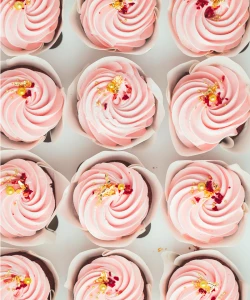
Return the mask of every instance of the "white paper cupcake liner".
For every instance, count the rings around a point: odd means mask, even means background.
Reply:
[[[74,80],[69,87],[68,91],[67,96],[66,108],[64,112],[66,117],[74,131],[79,134],[90,139],[95,143],[100,146],[113,150],[123,150],[131,148],[151,138],[158,130],[164,118],[165,114],[163,103],[163,97],[160,89],[157,85],[151,78],[147,77],[139,66],[132,61],[123,57],[119,57],[111,56],[109,57],[105,57],[84,68],[77,76]],[[139,138],[133,140],[129,145],[125,146],[108,146],[101,144],[87,134],[82,128],[79,122],[78,115],[77,104],[78,100],[77,89],[77,85],[81,76],[84,74],[96,69],[100,65],[101,65],[105,62],[110,62],[114,61],[123,62],[128,63],[136,67],[139,72],[143,75],[155,98],[156,110],[153,122],[151,126],[147,128],[147,130],[145,134]]]
[[[134,253],[128,250],[123,249],[115,250],[109,250],[101,248],[97,248],[99,249],[94,249],[85,251],[80,253],[74,258],[70,264],[68,272],[67,280],[64,286],[68,291],[68,295],[67,300],[74,300],[73,290],[79,273],[82,267],[88,264],[90,260],[101,256],[106,257],[112,255],[120,255],[134,263],[139,267],[141,271],[145,276],[147,294],[148,298],[144,300],[152,300],[152,292],[153,278],[151,273],[148,267],[144,261],[140,257]]]
[[[249,184],[250,180],[250,175],[246,172],[240,168],[239,164],[227,165],[224,161],[208,160],[208,162],[214,163],[222,166],[227,169],[234,171],[239,177],[241,181],[243,187],[245,191],[245,201],[243,205],[244,215],[242,219],[239,224],[237,232],[233,235],[226,237],[219,242],[215,243],[203,243],[196,240],[189,240],[184,238],[183,236],[174,226],[169,215],[167,202],[169,191],[169,187],[173,178],[178,172],[182,170],[190,164],[194,162],[203,162],[200,160],[195,161],[187,160],[183,160],[181,161],[177,161],[171,164],[170,165],[167,172],[165,184],[165,198],[162,203],[162,207],[165,219],[169,228],[176,239],[181,242],[194,245],[201,248],[229,247],[237,245],[242,238],[245,232],[248,216],[249,218],[250,194],[250,188]]]
[[[12,50],[7,47],[6,47],[3,45],[1,45],[1,50],[8,56],[17,56],[30,54],[33,55],[38,55],[47,50],[51,48],[57,41],[62,32],[62,30],[64,19],[64,1],[66,0],[60,0],[61,4],[61,14],[59,18],[59,23],[56,30],[55,34],[52,40],[48,43],[42,45],[39,49],[33,50],[24,50],[20,51]]]
[[[39,255],[32,251],[28,251],[23,249],[10,248],[6,247],[1,247],[0,252],[0,256],[5,255],[6,255],[18,252],[23,252],[33,256],[44,262],[51,272],[54,278],[55,284],[55,290],[51,290],[51,292],[49,296],[50,298],[47,300],[51,300],[56,299],[57,291],[58,293],[59,281],[59,277],[52,263],[47,259]]]
[[[46,61],[40,58],[26,55],[27,56],[21,56],[9,59],[5,61],[1,61],[1,72],[7,71],[9,69],[26,67],[27,68],[35,68],[43,72],[49,76],[55,83],[58,88],[60,88],[62,94],[65,102],[66,95],[60,79],[58,75],[51,65]],[[33,148],[37,145],[43,142],[46,138],[46,136],[42,137],[38,140],[31,142],[14,141],[10,139],[1,132],[0,134],[1,145],[3,148],[18,149],[25,150],[29,150]],[[58,123],[50,132],[51,142],[56,141],[61,134],[63,129],[63,121],[62,116]]]
[[[147,39],[145,44],[141,47],[139,47],[131,51],[123,52],[116,50],[118,49],[110,48],[106,48],[97,46],[90,41],[87,36],[83,28],[80,18],[80,14],[82,5],[84,1],[85,0],[75,0],[75,1],[70,17],[71,25],[73,29],[85,44],[89,47],[94,49],[99,50],[107,51],[115,53],[124,53],[129,54],[140,55],[144,54],[150,50],[155,44],[158,36],[159,28],[159,19],[161,8],[161,0],[156,0],[157,4],[155,8],[155,12],[156,18],[154,26],[154,31],[151,37]]]
[[[173,38],[178,48],[186,55],[192,57],[203,57],[220,56],[233,57],[237,55],[242,51],[243,51],[245,47],[249,44],[250,40],[250,18],[246,24],[245,32],[239,45],[238,46],[226,51],[227,52],[219,53],[214,53],[216,52],[210,53],[208,51],[207,55],[202,55],[196,54],[187,48],[176,38],[174,33],[172,33]],[[172,19],[172,12],[173,2],[177,0],[171,0],[169,1],[168,14],[168,22],[169,28],[173,28]],[[250,5],[249,7],[249,14],[250,12]]]
[[[74,207],[73,200],[73,193],[81,174],[85,172],[95,165],[99,163],[114,161],[126,162],[130,164],[129,168],[132,168],[141,174],[151,188],[152,192],[152,202],[147,215],[141,225],[136,232],[130,235],[122,237],[118,240],[109,241],[97,239],[87,231],[83,231],[89,240],[93,243],[99,246],[104,247],[125,247],[132,243],[138,236],[145,232],[146,228],[151,222],[156,212],[159,203],[163,196],[161,184],[159,182],[156,176],[144,167],[141,163],[137,157],[129,153],[123,152],[116,152],[106,151],[98,154],[84,161],[79,168],[73,177],[69,186],[65,191],[63,196],[62,205],[60,208],[60,212],[70,223],[79,228],[82,229],[81,223],[80,223],[78,215]]]
[[[175,269],[182,266],[187,262],[191,260],[199,259],[203,257],[218,260],[223,263],[231,269],[237,277],[239,281],[239,286],[241,293],[241,300],[247,300],[248,290],[248,285],[243,278],[240,272],[237,268],[231,261],[218,251],[214,250],[201,250],[182,255],[177,254],[169,251],[162,252],[162,257],[164,264],[164,270],[163,275],[160,282],[160,299],[165,300],[168,288],[168,284],[171,277]]]
[[[69,181],[61,174],[52,168],[51,166],[38,156],[32,153],[27,151],[9,150],[2,150],[1,153],[1,164],[4,164],[9,161],[13,159],[20,159],[29,160],[37,163],[40,167],[45,168],[52,180],[54,185],[54,190],[56,205],[56,207],[47,225],[51,224],[50,223],[57,214],[61,204],[61,200],[63,196],[64,190],[69,186]],[[50,230],[46,227],[38,231],[35,235],[26,237],[22,237],[8,238],[2,235],[0,237],[1,241],[10,244],[17,246],[25,247],[30,246],[34,246],[46,243],[53,243],[56,237],[56,233]]]
[[[248,87],[250,93],[250,79],[246,73],[241,66],[230,59],[226,57],[220,56],[221,57],[215,56],[207,59],[201,62],[194,60],[181,64],[172,69],[167,75],[167,79],[168,83],[166,93],[167,100],[170,108],[171,104],[173,91],[176,85],[180,79],[195,69],[200,66],[219,65],[229,68],[241,76],[244,81]],[[249,118],[241,133],[237,136],[233,138],[231,137],[227,137],[218,144],[223,148],[231,152],[236,153],[240,153],[248,150],[250,146],[250,131]],[[184,145],[177,136],[175,128],[172,119],[172,115],[169,109],[169,126],[171,138],[174,146],[177,153],[183,156],[191,156],[201,154],[209,151],[206,150],[201,150],[197,148],[189,148]]]

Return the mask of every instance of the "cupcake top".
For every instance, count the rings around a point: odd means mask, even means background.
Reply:
[[[238,175],[233,171],[218,164],[205,161],[198,161],[188,164],[185,168],[181,170],[173,177],[168,189],[166,192],[169,218],[177,231],[188,241],[195,244],[203,244],[216,243],[227,237],[236,233],[238,229],[238,225],[244,216],[243,205],[245,198],[245,192]]]
[[[111,255],[107,257],[101,257],[94,260],[89,264],[85,265],[81,270],[78,276],[77,281],[74,287],[74,300],[89,299],[110,300],[108,299],[121,300],[141,300],[145,299],[144,290],[145,284],[140,270],[138,266],[124,257],[116,255]]]
[[[182,300],[184,299],[189,300],[197,299],[195,300],[217,300],[221,299],[226,300],[236,300],[240,299],[239,292],[239,287],[234,274],[231,269],[216,260],[206,258],[208,259],[197,259],[189,262],[180,267],[174,272],[169,281],[167,294],[165,300]]]
[[[0,129],[3,134],[13,141],[31,142],[36,141],[45,135],[58,124],[62,116],[64,101],[64,97],[60,89],[50,77],[44,73],[25,68],[16,68],[16,69],[4,71],[1,75],[1,84],[0,95],[1,99],[0,108],[1,113],[0,114]]]
[[[155,8],[157,4],[155,0],[126,0],[122,1],[116,0],[90,0],[83,1],[80,11],[80,17],[83,28],[88,38],[94,45],[103,49],[113,49],[124,52],[130,52],[137,48],[141,47],[145,44],[147,39],[151,37],[154,31],[154,25],[156,18]]]
[[[1,34],[0,41],[3,46],[14,51],[21,51],[25,50],[34,52],[53,40],[59,22],[60,10],[60,0],[27,0],[17,1],[3,0],[0,4]]]
[[[77,105],[79,122],[82,128],[90,138],[94,139],[102,145],[110,147],[119,146],[126,146],[131,144],[132,140],[144,136],[148,127],[152,125],[155,112],[155,98],[145,79],[140,73],[134,64],[125,61],[115,60],[113,61],[103,62],[93,69],[89,71],[85,70],[78,81],[77,90],[77,94],[78,101]]]
[[[149,210],[149,201],[147,184],[139,173],[131,167],[127,167],[123,164],[119,162],[111,162],[97,164],[87,171],[82,174],[79,179],[73,194],[73,202],[81,224],[84,231],[87,231],[96,238],[102,240],[116,240],[134,233],[139,229]]]
[[[250,92],[249,87],[238,73],[227,67],[220,65],[198,65],[190,71],[190,74],[183,76],[176,85],[172,93],[172,97],[170,105],[170,112],[172,121],[177,135],[180,141],[186,148],[199,150],[205,152],[210,150],[217,146],[224,138],[231,136],[236,136],[238,133],[238,128],[248,120],[250,115]]]
[[[2,300],[16,300],[20,299],[31,300],[47,300],[49,296],[51,290],[49,281],[43,270],[40,265],[33,261],[23,256],[19,255],[7,255],[0,258],[0,292]]]
[[[245,32],[246,24],[249,18],[249,0],[191,0],[187,1],[179,0],[172,0],[169,12],[169,18],[172,32],[179,45],[185,49],[185,53],[192,56],[201,56],[213,53],[225,53],[239,45]]]
[[[0,179],[0,206],[1,222],[0,231],[3,236],[10,238],[17,237],[32,236],[39,230],[43,229],[49,222],[55,208],[55,200],[52,187],[52,182],[50,178],[38,164],[31,161],[20,159],[13,159],[1,166]]]

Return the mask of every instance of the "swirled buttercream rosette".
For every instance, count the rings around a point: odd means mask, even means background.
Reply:
[[[7,300],[10,299],[43,300],[51,300],[55,299],[58,290],[59,280],[58,274],[50,261],[45,258],[38,255],[32,251],[27,251],[22,249],[18,249],[2,247],[0,257],[0,291],[1,299]]]
[[[43,244],[47,242],[53,242],[57,234],[51,230],[49,225],[57,214],[61,199],[64,191],[70,182],[61,174],[55,170],[46,162],[36,155],[27,151],[3,150],[1,153],[1,165],[0,169],[1,177],[0,183],[1,201],[1,227],[0,225],[1,240],[6,243],[18,246],[33,246]]]
[[[128,250],[122,249],[109,251],[105,249],[100,248],[86,251],[79,254],[73,259],[69,267],[67,281],[64,286],[68,289],[68,300],[87,299],[91,294],[93,298],[97,296],[101,300],[111,299],[128,300],[136,300],[134,299],[148,300],[152,300],[152,292],[153,278],[149,269],[143,260],[136,254]]]
[[[61,208],[61,212],[69,222],[81,229],[91,242],[103,247],[124,247],[130,244],[140,235],[145,232],[146,228],[151,222],[156,212],[157,206],[162,196],[162,189],[160,184],[155,175],[148,171],[134,155],[124,152],[102,152],[84,161],[81,165],[72,179],[70,185],[65,191]]]
[[[62,31],[62,20],[63,0],[26,0],[20,1],[10,0],[3,0],[0,4],[1,34],[0,41],[2,51],[9,56],[16,56],[28,54],[39,54],[52,47],[58,39]]]
[[[1,96],[1,117],[0,126],[2,147],[7,148],[29,150],[44,141],[49,142],[54,142],[62,132],[62,117],[65,95],[60,79],[52,66],[42,59],[37,57],[27,56],[23,56],[14,58],[1,62],[1,86],[0,90]]]
[[[248,217],[250,193],[249,185],[250,175],[241,169],[238,164],[228,165],[221,161],[199,161],[176,161],[170,165],[166,176],[165,193],[165,199],[163,202],[163,210],[168,225],[176,239],[185,243],[189,243],[202,248],[221,247],[234,246],[240,241],[245,231],[245,227]]]
[[[190,156],[204,153],[213,149],[218,145],[233,152],[242,152],[247,150],[250,145],[250,141],[248,137],[250,132],[249,120],[250,114],[250,79],[241,67],[230,59],[226,57],[212,57],[201,62],[195,61],[191,61],[180,65],[171,70],[168,74],[167,98],[169,105],[169,122],[171,139],[177,152],[183,156]]]
[[[158,86],[154,83],[152,79],[147,77],[138,65],[127,59],[122,57],[106,57],[97,61],[86,68],[78,75],[69,88],[67,96],[67,107],[65,113],[73,129],[78,133],[89,138],[98,145],[114,150],[122,150],[130,148],[147,140],[157,131],[165,115],[161,92]]]
[[[160,11],[160,0],[144,0],[136,1],[124,0],[125,1],[107,0],[103,1],[97,0],[93,1],[87,0],[76,0],[71,15],[71,23],[75,31],[85,44],[92,48],[100,50],[106,50],[112,52],[116,52],[134,54],[143,54],[150,50],[155,43],[158,33],[158,19]]]
[[[249,16],[250,6],[248,0],[236,1],[238,0],[192,0],[188,1],[178,0],[171,0],[169,5],[168,14],[169,25],[174,39],[179,49],[185,54],[193,57],[222,55],[232,57],[240,53],[250,43],[250,27]]]
[[[248,296],[248,286],[237,267],[227,258],[222,254],[215,250],[201,250],[190,253],[181,255],[172,252],[166,251],[162,253],[162,257],[164,264],[164,271],[160,283],[160,299],[165,300],[198,299],[196,300],[205,299],[211,300],[218,299],[229,300],[233,299],[238,300],[247,300]]]

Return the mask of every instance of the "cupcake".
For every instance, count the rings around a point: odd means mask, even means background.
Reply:
[[[24,54],[38,54],[52,47],[52,46],[57,40],[62,30],[62,1],[58,0],[43,1],[27,0],[17,1],[11,0],[3,0],[0,4],[1,34],[0,40],[1,48],[6,55],[12,56],[16,56]]]
[[[161,294],[161,300],[180,300],[185,299],[190,300],[195,299],[199,300],[200,299],[217,300],[221,299],[226,300],[246,300],[248,288],[236,266],[218,251],[210,250],[205,251],[199,251],[179,256],[171,252],[166,252],[162,254],[165,267],[164,273],[160,284]]]
[[[35,245],[43,243],[48,239],[54,236],[54,233],[47,230],[47,227],[55,216],[64,190],[69,182],[60,174],[54,170],[37,156],[28,152],[22,151],[2,151],[1,155],[3,163],[0,168],[0,206],[1,224],[0,229],[1,239],[5,242],[16,245]]]
[[[46,139],[49,141],[55,140],[62,127],[61,122],[65,96],[60,80],[55,72],[49,64],[43,60],[39,58],[24,56],[26,57],[14,58],[2,63],[1,84],[0,94],[1,98],[1,117],[0,126],[2,142],[3,147],[16,149],[20,148],[29,150]]]
[[[249,7],[249,0],[244,0],[240,1],[234,0],[190,0],[186,1],[180,0],[171,0],[168,13],[169,25],[173,36],[178,46],[183,53],[190,56],[197,57],[207,55],[207,56],[216,55],[235,56],[241,52],[248,44],[250,40]]]
[[[107,1],[95,0],[94,2],[90,0],[76,0],[71,17],[71,22],[74,29],[87,46],[95,49],[113,51],[134,54],[141,54],[145,53],[151,49],[155,42],[158,27],[157,20],[159,15],[160,3],[156,0],[144,0],[140,1],[128,0],[123,1],[115,0]]]
[[[101,152],[83,163],[73,177],[69,189],[65,190],[62,212],[68,220],[83,230],[83,231],[92,242],[100,246],[117,247],[123,247],[133,242],[138,236],[142,234],[150,223],[155,213],[159,201],[162,196],[161,186],[156,177],[156,176],[143,167],[140,162],[134,155],[123,152],[118,152],[115,156],[113,152]]]
[[[132,147],[150,138],[159,127],[164,115],[164,110],[161,91],[151,79],[145,76],[141,68],[131,61],[122,57],[106,57],[99,60],[88,67],[80,74],[76,78],[69,88],[68,95],[68,106],[66,112],[74,130],[84,136],[89,138],[99,145],[114,150],[120,150]]]
[[[193,244],[199,247],[217,247],[228,246],[236,244],[242,236],[245,226],[248,209],[250,191],[248,183],[250,179],[250,175],[244,171],[237,165],[230,166],[223,162],[219,161],[178,161],[171,164],[167,173],[166,182],[164,208],[166,215],[167,221],[175,236],[180,241]]]
[[[150,300],[152,296],[151,293],[153,279],[149,269],[143,260],[135,254],[127,250],[116,250],[110,251],[103,249],[93,249],[81,253],[76,256],[71,263],[69,268],[68,277],[65,287],[68,289],[68,299],[73,300],[95,298],[101,299],[128,300]]]
[[[203,153],[212,150],[219,144],[225,148],[231,148],[233,151],[238,152],[248,148],[250,144],[248,137],[250,130],[248,125],[250,113],[250,80],[242,68],[237,64],[228,58],[224,57],[213,57],[202,62],[192,61],[180,65],[168,73],[168,83],[167,96],[169,104],[170,116],[170,132],[173,143],[176,150],[180,155],[189,156]]]
[[[1,248],[0,267],[0,291],[1,299],[5,299],[48,300],[56,299],[55,298],[58,287],[58,283],[59,279],[55,269],[50,262],[44,258],[39,256],[34,253],[29,251],[5,248]]]

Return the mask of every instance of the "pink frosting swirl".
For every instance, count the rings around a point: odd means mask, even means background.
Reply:
[[[16,68],[18,69],[4,71],[1,75],[1,84],[0,95],[1,99],[0,108],[1,112],[0,131],[7,136],[10,140],[17,141],[30,142],[38,140],[45,135],[58,124],[62,116],[64,101],[64,97],[60,89],[50,77],[43,73],[24,68]],[[22,85],[24,81],[31,83],[32,86],[24,88],[26,94],[22,95],[18,94],[18,91],[25,85]]]
[[[125,146],[130,144],[132,140],[143,136],[146,132],[148,127],[152,125],[155,112],[155,101],[154,96],[147,83],[133,64],[126,62],[115,60],[111,62],[104,62],[100,64],[93,70],[84,72],[80,78],[77,87],[79,100],[77,105],[79,122],[85,132],[92,138],[101,144],[107,146],[114,146],[118,145]],[[122,83],[116,85],[118,89],[113,91],[107,90],[107,86],[118,77]]]
[[[55,208],[55,200],[52,188],[51,186],[52,182],[49,176],[44,172],[42,168],[32,161],[28,161],[21,159],[14,159],[1,166],[0,181],[1,182],[0,189],[1,200],[0,203],[1,218],[0,231],[3,236],[11,238],[14,237],[31,236],[37,233],[35,232],[42,229],[48,224]],[[9,187],[13,193],[7,193]]]
[[[93,300],[97,295],[99,300],[107,300],[111,299],[118,300],[141,300],[145,299],[144,294],[144,281],[140,269],[132,262],[121,256],[113,255],[106,257],[101,257],[94,260],[89,264],[83,267],[80,272],[76,283],[74,287],[74,300],[90,299],[92,294]],[[100,285],[105,284],[104,290],[100,293]],[[97,279],[101,279],[97,283]]]
[[[174,176],[166,193],[169,217],[173,225],[185,239],[195,243],[200,242],[207,244],[221,241],[223,239],[236,233],[238,229],[238,225],[243,218],[244,212],[242,207],[245,197],[245,192],[238,175],[230,169],[215,163],[203,161],[199,161],[188,165]],[[199,183],[205,183],[206,187],[203,190]]]
[[[199,259],[193,260],[180,267],[175,271],[170,279],[167,294],[165,300],[181,300],[185,299],[206,300],[218,299],[229,300],[239,300],[239,287],[234,274],[231,269],[224,265],[218,261],[213,259]],[[199,282],[202,280],[207,282],[208,286],[212,287],[210,292],[204,293],[204,290],[199,290]],[[212,284],[216,284],[215,288]],[[196,282],[197,286],[194,286]],[[213,288],[215,290],[212,292]]]
[[[250,115],[250,95],[249,88],[240,75],[228,68],[220,65],[214,65],[206,66],[198,64],[189,74],[185,76],[178,82],[173,91],[170,107],[171,118],[177,135],[181,143],[186,147],[192,149],[198,149],[202,151],[209,151],[215,147],[225,138],[231,136],[236,136],[238,133],[237,128],[248,120]],[[212,102],[210,96],[215,97],[217,101]]]
[[[24,9],[15,9],[14,6],[17,1],[3,0],[0,4],[1,35],[0,40],[1,44],[7,48],[16,51],[28,50],[29,51],[34,51],[40,48],[45,44],[51,42],[53,39],[58,25],[60,13],[60,0],[29,0],[23,1]]]
[[[169,18],[173,35],[179,44],[186,49],[188,55],[198,56],[202,56],[212,52],[225,53],[239,45],[245,32],[246,23],[249,18],[249,0],[197,0],[184,1],[182,0],[172,0],[171,3],[169,13]]]
[[[18,300],[22,299],[29,300],[47,300],[49,296],[51,288],[47,277],[41,267],[35,262],[23,256],[19,255],[8,255],[0,257],[0,292],[2,300]],[[23,282],[25,278],[29,278],[31,280],[29,284],[24,284]]]
[[[111,163],[104,163],[98,164],[82,174],[74,191],[73,198],[74,205],[78,215],[81,224],[84,231],[89,231],[95,237],[101,240],[115,240],[133,234],[140,227],[148,212],[149,208],[148,187],[141,175],[137,171],[130,167],[126,167],[123,163],[113,162]],[[106,188],[106,194],[101,192],[102,188]],[[109,184],[112,186],[107,186]]]
[[[80,13],[80,17],[83,28],[89,40],[95,45],[104,49],[109,48],[124,52],[128,52],[144,45],[147,39],[151,37],[154,31],[154,25],[156,18],[155,10],[156,6],[156,0],[134,0],[130,2],[126,0],[122,1],[121,9],[113,7],[120,1],[104,0],[85,0],[82,5]]]

